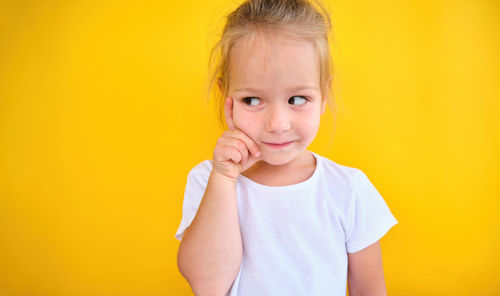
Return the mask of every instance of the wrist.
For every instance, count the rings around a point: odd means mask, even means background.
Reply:
[[[228,176],[220,172],[215,169],[214,168],[211,172],[210,177],[218,182],[221,182],[228,183],[236,185],[237,181],[237,176],[236,178],[234,177]]]

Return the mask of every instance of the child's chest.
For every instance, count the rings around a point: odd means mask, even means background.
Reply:
[[[249,192],[243,190],[239,193],[238,200],[240,227],[244,252],[243,257],[246,277],[259,277],[259,281],[267,281],[266,277],[259,276],[271,270],[279,269],[283,284],[287,279],[300,278],[300,284],[309,289],[317,283],[344,282],[347,268],[347,259],[345,243],[345,236],[338,216],[334,208],[329,206],[324,196],[319,196],[316,188],[308,188],[303,191],[286,194],[269,193],[265,196],[261,195],[257,197]],[[309,278],[312,282],[304,282],[303,278]],[[298,267],[303,274],[296,274]],[[287,288],[280,285],[280,289]]]

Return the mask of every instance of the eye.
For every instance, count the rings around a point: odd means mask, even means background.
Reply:
[[[258,101],[257,104],[253,104],[251,103],[252,101],[252,99],[259,100],[258,98],[254,97],[246,97],[243,99],[241,100],[246,104],[251,106],[255,106],[258,105]]]
[[[299,106],[305,104],[306,101],[307,103],[307,99],[305,97],[301,96],[294,96],[289,99],[289,104],[291,101],[293,105],[295,103],[298,102],[296,101],[301,102],[295,106]]]

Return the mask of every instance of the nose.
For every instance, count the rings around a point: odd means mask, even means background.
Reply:
[[[280,106],[274,105],[276,106],[271,106],[268,110],[267,118],[266,123],[266,131],[274,133],[282,133],[287,132],[290,128],[291,124],[290,119],[287,108]]]

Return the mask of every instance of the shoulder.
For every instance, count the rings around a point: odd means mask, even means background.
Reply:
[[[347,189],[352,189],[356,180],[358,179],[360,175],[364,175],[364,173],[358,168],[340,164],[329,158],[316,154],[317,158],[321,164],[321,168],[324,181],[330,184],[337,186],[337,188],[341,187],[345,187]]]
[[[341,164],[326,157],[317,155],[321,166],[320,179],[320,185],[323,189],[322,192],[327,195],[330,203],[340,212],[345,213],[351,211],[353,206],[360,191],[363,192],[370,190],[370,183],[364,172],[358,168]]]
[[[188,176],[188,181],[191,180],[198,180],[202,182],[208,182],[208,179],[210,174],[212,170],[212,160],[204,160],[197,164],[189,171]]]
[[[193,167],[189,172],[189,174],[193,174],[204,173],[209,172],[210,173],[212,169],[212,160],[204,160]]]

